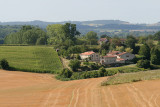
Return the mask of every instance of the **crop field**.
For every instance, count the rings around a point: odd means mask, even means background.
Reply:
[[[71,81],[59,81],[55,79],[54,79],[52,74],[48,74],[30,73],[26,72],[8,71],[0,70],[0,107],[159,107],[160,105],[160,84],[159,86],[160,80],[154,80],[131,83],[116,85],[105,86],[101,86],[101,82],[105,81],[108,77],[79,80]]]
[[[60,60],[56,52],[52,47],[36,46],[0,46],[0,59],[6,58],[10,66],[16,70],[26,71],[35,72],[57,72],[62,69],[62,65]]]
[[[160,79],[160,70],[154,70],[150,71],[143,71],[135,73],[126,73],[120,74],[110,77],[104,82],[103,81],[102,85],[112,85],[126,83],[141,81],[145,80],[149,80]]]

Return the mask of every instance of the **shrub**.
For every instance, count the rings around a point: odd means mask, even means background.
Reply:
[[[76,59],[77,60],[71,60],[69,64],[70,68],[74,71],[78,71],[78,70],[80,67],[81,62],[80,61]]]
[[[71,71],[67,68],[66,68],[62,70],[59,75],[63,77],[64,78],[70,78],[71,77],[73,72]]]
[[[144,69],[150,68],[150,61],[148,60],[139,60],[137,63],[137,67],[142,68],[146,68]]]
[[[9,65],[7,60],[6,59],[2,59],[0,62],[0,64],[2,68],[3,69],[8,70],[9,69]]]
[[[106,72],[106,69],[103,67],[101,67],[98,72],[99,77],[103,77],[105,72]]]
[[[95,64],[96,63],[91,63],[90,66],[91,70],[98,70],[99,69],[99,65],[97,63]]]
[[[81,70],[84,71],[90,71],[90,68],[87,66],[81,66]]]

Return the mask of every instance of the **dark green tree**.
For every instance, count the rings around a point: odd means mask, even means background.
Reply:
[[[144,58],[145,59],[151,60],[150,59],[150,55],[151,57],[150,53],[150,49],[148,45],[146,44],[145,44],[141,46],[139,51],[139,55],[143,56]]]
[[[127,38],[125,42],[125,45],[130,48],[133,49],[133,53],[134,53],[135,47],[135,45],[137,42],[136,38],[133,36],[127,36]]]
[[[76,60],[71,60],[69,64],[69,67],[74,71],[78,71],[79,67],[80,69],[81,62],[79,60],[75,59]]]
[[[0,62],[0,64],[2,68],[3,69],[8,70],[9,69],[9,65],[7,60],[6,59],[2,59]]]
[[[66,68],[62,70],[59,75],[64,78],[70,78],[72,75],[74,73],[67,68]]]
[[[160,63],[160,49],[159,51],[158,47],[154,47],[153,49],[152,47],[151,54],[151,63],[157,65],[159,65]]]
[[[139,60],[137,63],[137,67],[142,68],[146,68],[144,69],[150,68],[150,61],[148,60]]]
[[[106,72],[106,69],[103,67],[101,67],[98,72],[99,77],[103,77],[105,72]]]

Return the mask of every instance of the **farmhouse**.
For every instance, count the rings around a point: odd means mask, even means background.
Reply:
[[[117,58],[120,58],[126,60],[131,60],[136,57],[134,56],[136,55],[126,52],[124,52],[119,54],[118,53]]]
[[[98,62],[100,61],[100,57],[99,54],[92,51],[88,51],[88,52],[81,53],[80,56],[82,60],[86,59],[90,59],[88,60]]]
[[[132,60],[135,56],[136,55],[127,52],[113,51],[111,53],[110,51],[107,55],[100,58],[100,63],[102,64],[106,64],[121,63],[125,63],[125,61]]]
[[[124,63],[129,60],[132,60],[135,56],[136,55],[126,52],[114,51],[110,52],[105,56],[100,57],[100,55],[99,54],[92,51],[88,51],[88,52],[81,53],[80,56],[82,60],[87,59],[91,60],[89,61],[100,62],[102,64],[109,64],[120,63]]]
[[[103,64],[109,64],[116,63],[116,61],[117,57],[115,55],[111,56],[112,55],[108,56],[107,55],[100,58],[100,63]]]

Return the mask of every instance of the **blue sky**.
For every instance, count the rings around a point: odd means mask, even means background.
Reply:
[[[70,21],[68,20],[76,21],[97,20],[119,20],[128,21],[132,23],[153,23],[160,22],[160,8],[159,3],[160,5],[160,0],[0,0],[0,20],[1,22],[12,21],[27,21],[38,20],[55,22],[60,21]]]

